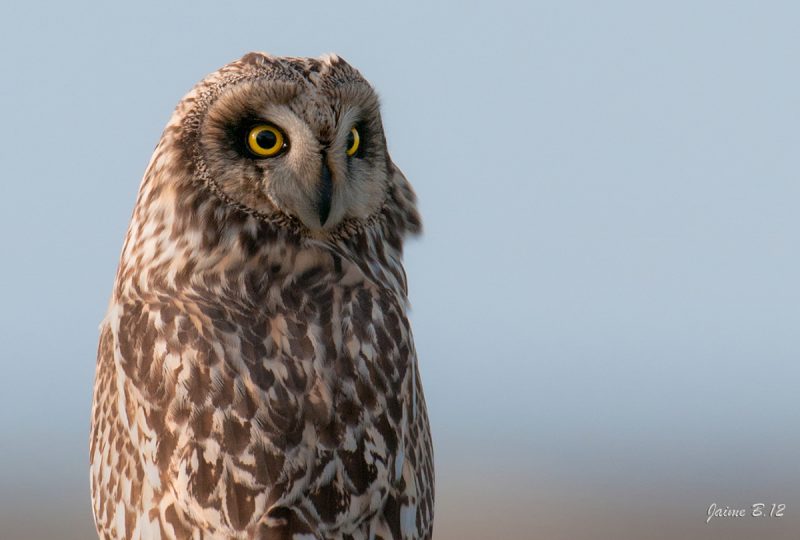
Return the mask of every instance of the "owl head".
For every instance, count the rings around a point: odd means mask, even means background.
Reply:
[[[389,191],[406,182],[388,155],[376,93],[359,72],[336,55],[319,58],[282,58],[260,53],[250,53],[206,78],[182,101],[165,133],[165,139],[173,138],[172,151],[181,154],[175,161],[187,164],[189,176],[202,181],[227,202],[255,215],[287,217],[312,234],[323,234],[337,230],[342,224],[363,221],[376,214],[386,202]]]
[[[335,55],[315,59],[275,57],[260,53],[250,53],[204,78],[180,101],[162,135],[143,178],[121,256],[115,294],[157,287],[178,287],[187,284],[250,283],[241,276],[262,276],[265,266],[288,257],[285,248],[306,254],[299,261],[328,260],[333,252],[339,260],[353,262],[369,280],[373,259],[392,270],[389,282],[405,283],[400,260],[405,236],[420,232],[421,224],[412,187],[388,156],[376,93],[357,70]]]

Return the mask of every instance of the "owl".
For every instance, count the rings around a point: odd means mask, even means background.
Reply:
[[[251,52],[206,77],[181,100],[159,140],[142,182],[123,248],[107,315],[101,323],[91,422],[90,448],[92,507],[101,539],[430,539],[432,532],[434,484],[431,437],[407,310],[407,284],[402,262],[403,241],[422,229],[413,190],[388,154],[376,93],[358,71],[339,57],[287,58]]]

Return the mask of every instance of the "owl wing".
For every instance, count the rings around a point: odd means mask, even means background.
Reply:
[[[409,501],[415,500],[415,505],[408,504],[407,517],[402,523],[404,524],[403,534],[413,538],[430,539],[432,535],[434,510],[434,491],[435,483],[434,472],[433,449],[426,404],[424,398],[419,373],[415,370],[416,386],[417,390],[415,400],[417,411],[409,433],[409,442],[408,446],[413,447],[413,459],[410,459],[410,470],[407,475],[414,478],[414,490],[409,490],[405,494]]]
[[[146,495],[138,511],[157,521],[165,537],[183,537],[198,529],[221,537],[246,530],[255,516],[263,513],[295,480],[291,471],[300,471],[310,458],[302,452],[303,425],[299,413],[305,384],[303,366],[283,362],[280,347],[266,338],[271,332],[269,320],[255,321],[240,310],[223,308],[198,298],[155,298],[150,301],[132,301],[114,306],[108,320],[111,344],[102,348],[99,363],[115,372],[116,392],[103,407],[115,407],[130,444],[125,450],[127,460],[137,463],[142,473],[132,487]],[[263,331],[257,334],[251,330],[261,323]],[[279,329],[274,336],[280,340],[285,334]]]
[[[400,453],[400,458],[396,463],[395,489],[387,501],[384,512],[389,532],[388,538],[397,539],[430,539],[432,535],[433,520],[434,484],[433,452],[426,406],[418,373],[415,368],[410,380],[413,386],[408,394],[409,400],[405,403],[409,421],[403,430],[404,441]]]
[[[130,410],[126,397],[124,377],[119,372],[115,363],[115,347],[112,329],[105,323],[101,328],[94,388],[90,437],[90,479],[94,519],[98,534],[103,539],[129,538],[142,517],[140,501],[143,486],[144,472],[135,446],[130,436]]]

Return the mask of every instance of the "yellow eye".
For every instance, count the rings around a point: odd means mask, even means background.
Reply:
[[[247,145],[249,150],[257,157],[271,157],[276,155],[282,151],[285,147],[285,139],[281,131],[274,126],[267,124],[260,124],[251,129],[247,137]]]
[[[353,127],[348,135],[347,142],[347,148],[346,152],[348,156],[353,156],[357,151],[359,147],[360,143],[360,136],[358,131]]]

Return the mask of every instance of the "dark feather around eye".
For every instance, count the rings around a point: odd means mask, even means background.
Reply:
[[[358,131],[360,140],[359,146],[355,153],[349,157],[358,158],[363,158],[366,154],[367,148],[371,146],[371,134],[367,122],[363,121],[358,121],[353,127]],[[351,136],[349,133],[346,142],[346,147],[349,147],[351,142]]]

